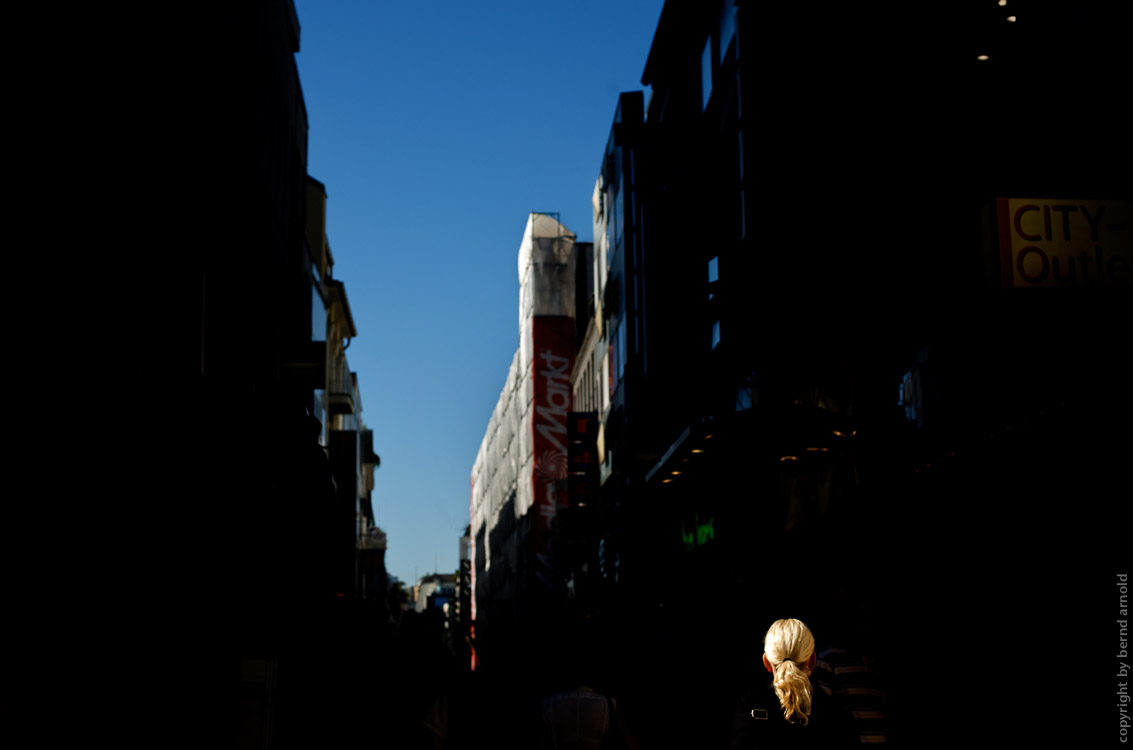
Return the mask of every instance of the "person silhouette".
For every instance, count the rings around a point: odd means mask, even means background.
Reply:
[[[836,705],[822,689],[815,689],[810,677],[816,668],[817,658],[814,636],[804,623],[796,619],[780,619],[771,624],[764,638],[763,666],[773,676],[769,687],[765,682],[738,699],[733,720],[730,749],[745,750],[771,748],[842,748],[858,744],[850,716]]]
[[[616,747],[637,750],[639,743],[626,722],[616,700],[602,684],[602,671],[595,638],[583,636],[570,642],[559,654],[558,677],[558,692],[543,698],[540,703],[540,732],[537,743],[540,750],[598,750],[605,747]]]

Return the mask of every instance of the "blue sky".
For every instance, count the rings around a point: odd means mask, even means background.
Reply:
[[[592,240],[591,197],[619,92],[641,89],[640,79],[664,0],[565,0],[398,3],[383,1],[295,0],[302,33],[297,63],[309,119],[308,172],[327,187],[327,233],[335,263],[333,275],[344,282],[358,332],[346,354],[358,376],[365,421],[381,459],[373,494],[376,514],[388,535],[387,570],[407,583],[428,572],[454,572],[458,565],[458,539],[468,521],[471,468],[518,343],[517,252],[529,211],[557,212],[581,242]]]

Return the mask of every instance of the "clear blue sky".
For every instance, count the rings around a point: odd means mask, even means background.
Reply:
[[[302,32],[297,64],[309,119],[308,172],[327,187],[327,233],[335,263],[333,275],[344,282],[358,332],[346,354],[358,376],[365,424],[374,431],[374,446],[381,459],[373,494],[376,515],[388,536],[387,571],[408,583],[429,572],[454,572],[458,566],[458,539],[469,521],[470,471],[518,343],[517,252],[529,211],[560,212],[563,223],[583,241],[592,240],[591,196],[620,91],[641,90],[640,79],[664,0],[435,0],[426,3],[381,1],[295,0]]]

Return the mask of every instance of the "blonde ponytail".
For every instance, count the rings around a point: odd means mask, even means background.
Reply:
[[[772,686],[784,711],[784,718],[791,722],[797,717],[803,726],[808,723],[812,704],[812,688],[808,674],[798,663],[804,663],[815,652],[813,636],[805,624],[795,619],[781,619],[772,624],[764,638],[764,649],[766,657],[774,665],[774,677]]]

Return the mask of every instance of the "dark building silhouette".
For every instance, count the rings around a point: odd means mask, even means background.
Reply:
[[[127,616],[141,634],[147,704],[138,723],[154,718],[153,744],[287,746],[336,746],[365,733],[355,701],[365,701],[374,669],[374,644],[363,637],[386,624],[384,541],[375,524],[369,496],[376,456],[362,420],[356,380],[343,355],[345,340],[355,336],[342,281],[333,278],[324,216],[325,188],[307,175],[307,115],[294,56],[299,50],[300,26],[291,0],[267,0],[238,7],[205,4],[171,19],[158,10],[148,19],[163,43],[131,62],[132,107],[115,111],[139,164],[130,163],[129,231],[148,245],[131,259],[116,285],[128,314],[118,318],[140,360],[121,359],[108,335],[102,367],[129,390],[147,424],[113,425],[111,478],[136,505],[127,513],[121,581],[141,614]],[[168,679],[152,679],[155,664],[173,664]]]
[[[814,621],[821,644],[867,654],[891,693],[885,730],[893,742],[933,743],[917,728],[941,724],[935,708],[967,689],[968,673],[934,665],[940,654],[984,654],[988,617],[1036,653],[1054,648],[1059,628],[1017,624],[1020,597],[1028,611],[1055,618],[1061,600],[1099,623],[1120,539],[1113,530],[1129,452],[1128,406],[1111,388],[1128,379],[1128,347],[1118,332],[1130,313],[1130,150],[1106,95],[1076,104],[1073,81],[1097,81],[1097,91],[1118,90],[1129,53],[1103,3],[1064,8],[1050,3],[837,6],[821,7],[670,0],[664,7],[642,77],[650,91],[620,95],[594,193],[594,247],[580,256],[571,408],[599,419],[597,513],[580,513],[571,501],[559,507],[559,531],[581,546],[564,572],[574,613],[598,622],[650,707],[641,740],[704,747],[723,740],[731,696],[758,673],[763,631],[777,617]],[[955,742],[967,728],[945,721],[934,737]],[[1071,721],[1051,721],[1042,732],[1076,732]],[[1018,668],[1036,682],[1047,672],[1038,664]],[[1003,700],[1021,711],[1027,699],[1009,696]],[[1087,557],[1070,540],[1091,540]],[[1011,728],[1031,738],[1039,729]]]
[[[990,739],[1067,738],[1084,747],[1105,721],[1071,723],[1066,673],[1071,668],[1094,706],[1110,705],[1109,668],[1087,648],[1068,669],[1066,643],[1112,643],[1111,576],[1119,559],[1130,446],[1126,328],[1130,308],[1127,225],[1131,156],[1121,107],[1130,65],[1127,28],[1104,2],[803,5],[669,0],[643,68],[647,94],[621,94],[597,171],[594,247],[580,243],[571,413],[597,415],[596,508],[558,507],[564,564],[547,579],[566,611],[593,622],[609,673],[626,675],[626,708],[645,745],[711,746],[727,728],[733,692],[759,672],[760,637],[771,619],[793,615],[813,623],[818,642],[869,654],[889,692],[890,740],[908,745],[957,744],[971,729],[949,709],[959,695],[988,710],[971,677],[982,664],[1011,685],[995,695],[997,714],[1044,719],[993,725]],[[366,465],[375,466],[343,340],[355,336],[343,285],[330,275],[325,227],[313,231],[321,186],[306,175],[306,113],[293,57],[301,36],[293,4],[287,0],[182,12],[158,25],[161,53],[123,64],[139,79],[138,112],[124,128],[147,163],[128,177],[131,229],[144,247],[121,262],[138,278],[105,287],[125,303],[80,365],[103,373],[96,408],[127,391],[134,407],[105,443],[108,495],[131,497],[100,512],[129,521],[116,587],[139,609],[128,630],[145,638],[144,683],[178,719],[159,723],[200,747],[227,736],[265,745],[338,746],[365,736],[368,708],[403,706],[391,691],[375,702],[374,656],[359,646],[377,610],[367,596],[382,581]],[[532,498],[503,493],[471,528],[469,600],[486,626],[521,622],[518,587],[534,583]],[[549,627],[477,652],[489,670],[510,654],[518,663],[572,635],[573,619]],[[1060,233],[1089,236],[1090,249],[1055,250]],[[144,362],[117,356],[115,337],[146,350]],[[152,663],[171,664],[172,677],[154,678]],[[319,311],[338,332],[319,338]]]
[[[1039,82],[1066,91],[1075,77],[1114,86],[1128,63],[1128,47],[1113,35],[1105,5],[1088,4],[1071,11],[1046,3],[909,9],[895,6],[799,8],[668,2],[642,80],[652,88],[636,163],[644,268],[643,336],[637,366],[650,406],[625,412],[641,464],[628,472],[643,510],[622,565],[627,588],[648,589],[667,606],[739,600],[718,617],[677,618],[695,643],[756,641],[750,623],[766,624],[786,611],[846,625],[861,619],[881,631],[875,642],[896,691],[922,674],[923,640],[979,653],[984,641],[970,620],[982,611],[1008,622],[1014,613],[1004,590],[1026,568],[1025,598],[1044,613],[1058,597],[1082,604],[1089,577],[1103,578],[1118,545],[1106,526],[1115,515],[1122,454],[1129,449],[1125,406],[1109,407],[1101,383],[1125,380],[1129,372],[1113,345],[1114,326],[1129,315],[1129,235],[1119,228],[1099,240],[1115,273],[1041,289],[1004,288],[1013,258],[999,251],[997,198],[1036,198],[1028,220],[1052,206],[1056,233],[1062,217],[1129,214],[1129,150],[1117,148],[1111,160],[1051,149],[1054,143],[1119,144],[1121,124],[1103,103],[1094,117],[1068,103],[1024,118],[1009,102]],[[896,736],[933,717],[920,698],[963,690],[964,678],[947,673],[915,698],[906,690],[896,702]],[[1067,534],[1097,539],[1096,566],[1060,545]],[[1020,640],[1040,650],[1058,630],[1043,628],[1019,634]],[[837,608],[835,592],[856,585],[859,612]],[[919,571],[915,584],[896,570],[907,565]],[[1092,498],[1088,513],[1077,510],[1082,495]],[[699,666],[686,675],[691,685],[705,672]],[[941,735],[959,737],[964,729],[949,725]]]

